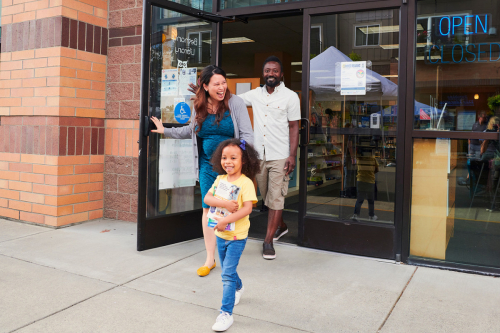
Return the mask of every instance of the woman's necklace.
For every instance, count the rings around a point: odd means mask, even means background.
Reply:
[[[207,112],[211,114],[216,114],[216,111],[213,110],[213,106],[211,102],[209,101],[208,100]]]

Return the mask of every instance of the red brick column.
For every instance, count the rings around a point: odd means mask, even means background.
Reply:
[[[108,66],[106,86],[107,93],[106,112],[106,149],[104,181],[104,217],[130,221],[137,221],[138,155],[139,124],[140,102],[141,48],[142,14],[142,0],[109,0],[109,33]]]
[[[4,0],[2,4],[2,47],[0,70],[0,216],[56,226],[78,222],[101,217],[103,213],[103,194],[105,135],[104,122],[106,93],[105,89],[106,67],[108,49],[107,10],[107,0],[66,0],[25,2]]]

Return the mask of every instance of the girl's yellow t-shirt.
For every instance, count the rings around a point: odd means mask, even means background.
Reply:
[[[216,179],[210,190],[213,193],[215,186],[216,188],[221,180],[228,182],[241,188],[239,195],[237,200],[239,209],[243,208],[243,203],[250,200],[252,204],[257,202],[257,198],[254,183],[249,178],[242,174],[238,179],[232,182],[229,182],[227,174],[224,175],[219,175]],[[219,237],[226,240],[239,240],[244,239],[248,237],[248,232],[250,225],[249,215],[248,215],[235,222],[235,231],[225,231],[223,232],[215,231],[215,234]]]

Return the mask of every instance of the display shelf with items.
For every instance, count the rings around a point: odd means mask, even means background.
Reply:
[[[376,102],[336,101],[313,101],[310,108],[310,142],[308,146],[307,184],[317,186],[341,183],[343,188],[353,181],[348,179],[352,173],[356,174],[356,155],[364,151],[375,157],[380,166],[387,167],[395,167],[397,106],[391,105],[382,105]]]

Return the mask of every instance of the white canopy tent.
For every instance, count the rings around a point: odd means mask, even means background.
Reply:
[[[349,101],[356,97],[359,99],[372,100],[392,100],[396,99],[398,92],[398,86],[386,78],[367,68],[367,77],[366,81],[367,87],[367,96],[341,96],[340,93],[340,71],[339,67],[341,62],[352,62],[351,59],[336,48],[332,46],[311,60],[310,65],[310,88],[315,92],[317,101],[336,100],[342,100],[346,97]]]

